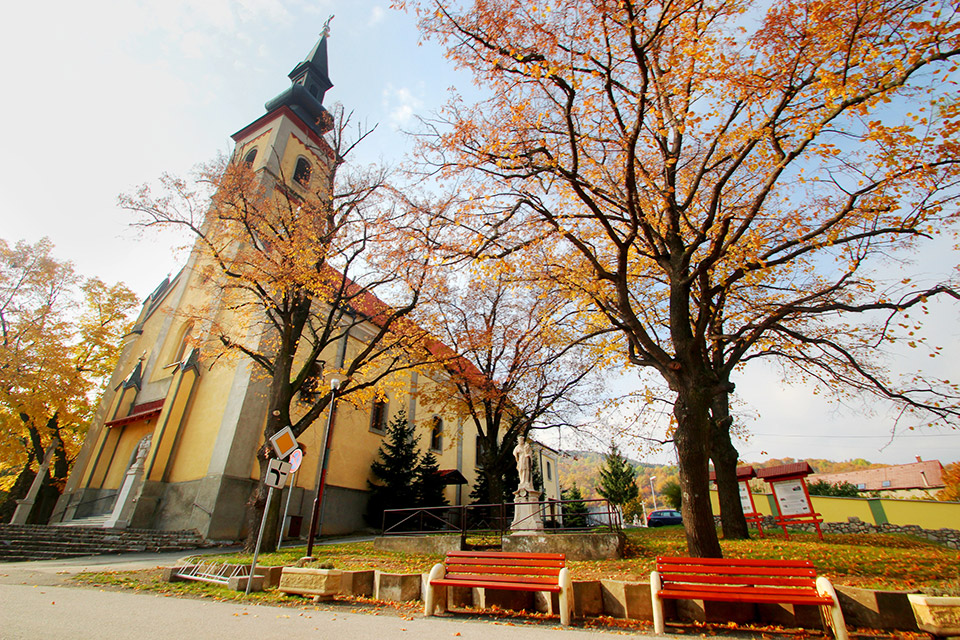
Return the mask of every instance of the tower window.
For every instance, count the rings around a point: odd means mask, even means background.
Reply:
[[[387,423],[387,403],[382,400],[375,400],[372,408],[370,430],[376,433],[382,434],[386,431]]]
[[[307,186],[310,181],[312,170],[310,163],[304,157],[299,157],[297,162],[293,178],[299,185]]]
[[[432,424],[430,448],[435,451],[442,451],[442,445],[443,421],[438,415],[433,418]]]
[[[318,90],[316,85],[312,84],[311,83],[308,89],[308,90],[313,97],[318,97]]]
[[[257,148],[253,148],[248,152],[244,158],[244,162],[248,165],[252,165],[256,159],[257,153]]]

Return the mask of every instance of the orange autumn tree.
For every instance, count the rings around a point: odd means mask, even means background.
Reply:
[[[515,500],[503,479],[517,468],[513,451],[520,438],[527,437],[532,430],[578,426],[603,392],[601,371],[604,354],[597,340],[610,328],[591,326],[578,311],[577,304],[560,290],[545,290],[525,280],[526,266],[503,261],[486,269],[482,263],[447,272],[446,285],[436,288],[418,309],[418,323],[441,341],[437,349],[438,384],[420,394],[428,402],[461,416],[477,439],[478,485],[474,488],[476,503],[497,504]]]
[[[55,258],[51,241],[44,238],[32,244],[21,241],[12,246],[0,238],[0,469],[13,480],[9,500],[0,507],[0,521],[7,522],[15,509],[14,499],[24,498],[50,444],[54,444],[53,457],[28,522],[46,524],[65,483],[101,395],[120,353],[123,338],[132,325],[131,314],[137,302],[135,294],[122,284],[109,285],[96,278],[81,278],[72,263]]]
[[[467,5],[441,0],[394,3],[416,8],[424,36],[440,40],[456,65],[471,72],[489,96],[472,106],[457,97],[426,126],[422,159],[455,184],[465,203],[454,223],[474,233],[473,250],[493,258],[534,248],[554,257],[537,265],[538,275],[582,295],[621,333],[630,364],[657,372],[673,393],[673,440],[678,456],[688,552],[696,556],[721,556],[708,495],[708,466],[712,456],[717,472],[725,534],[746,537],[734,476],[737,453],[730,439],[732,373],[751,359],[768,356],[831,386],[849,385],[899,402],[906,410],[931,411],[933,419],[956,425],[958,389],[942,380],[900,381],[884,370],[876,348],[896,338],[903,314],[936,296],[957,296],[949,276],[924,285],[882,277],[938,233],[955,231],[960,132],[960,103],[955,99],[960,30],[956,4],[941,0],[817,0],[636,2],[632,0],[475,0]]]
[[[297,437],[318,420],[334,398],[330,380],[339,380],[336,397],[365,406],[385,380],[396,372],[416,366],[428,357],[419,349],[424,333],[406,318],[417,305],[421,290],[429,280],[428,258],[410,245],[411,226],[418,222],[391,201],[387,172],[381,168],[354,168],[345,164],[349,154],[370,132],[349,135],[350,117],[339,108],[329,122],[324,175],[307,191],[295,176],[253,170],[238,157],[202,169],[195,183],[164,175],[159,196],[145,185],[136,194],[121,197],[121,206],[139,214],[141,226],[186,230],[194,242],[193,256],[209,289],[206,304],[192,310],[202,357],[208,364],[223,357],[247,358],[268,382],[264,438],[256,455],[261,479],[250,498],[248,548],[254,547],[267,495],[264,479],[271,449],[268,439],[288,424]],[[276,517],[269,517],[264,541],[275,541]],[[356,348],[345,346],[350,337],[363,344]]]

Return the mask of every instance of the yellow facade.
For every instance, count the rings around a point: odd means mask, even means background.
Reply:
[[[810,496],[814,510],[822,516],[824,522],[848,522],[852,516],[865,523],[877,525],[887,523],[897,525],[916,525],[925,529],[956,528],[960,527],[960,502],[948,502],[879,498],[850,498],[844,497]],[[771,494],[754,494],[755,505],[758,512],[764,515],[776,515],[776,507]],[[711,489],[711,505],[715,514],[719,513],[719,504],[716,489]]]

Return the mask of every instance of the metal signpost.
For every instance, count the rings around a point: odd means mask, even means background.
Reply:
[[[287,497],[283,513],[278,527],[279,531],[277,545],[278,549],[282,544],[284,533],[285,525],[288,513],[293,490],[296,483],[296,474],[302,462],[303,456],[302,450],[298,448],[293,451],[289,456],[288,461],[291,465],[291,479]]]
[[[266,521],[275,488],[282,488],[286,482],[291,467],[290,463],[277,459],[272,459],[268,461],[268,466],[264,482],[269,488],[266,502],[258,534],[257,541],[245,593],[249,596],[256,571],[256,565],[261,546]]]

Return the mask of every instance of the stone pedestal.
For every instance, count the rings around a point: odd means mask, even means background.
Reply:
[[[36,501],[36,498],[43,481],[46,476],[56,448],[59,444],[59,440],[55,440],[48,445],[45,453],[44,458],[27,494],[25,498],[17,501],[17,505],[13,516],[11,520],[11,524],[26,524],[30,514]]]
[[[515,514],[511,527],[513,534],[536,533],[544,530],[539,504],[540,494],[522,486],[515,494],[514,506]]]

